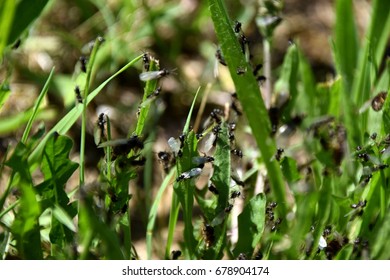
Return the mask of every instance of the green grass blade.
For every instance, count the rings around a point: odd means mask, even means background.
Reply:
[[[22,140],[21,141],[22,143],[26,143],[33,123],[38,113],[39,108],[45,96],[48,91],[54,72],[54,67],[53,67],[45,84],[35,103],[32,114],[31,115],[24,132],[22,136]]]
[[[29,157],[29,164],[36,162],[41,155],[46,142],[52,133],[57,132],[60,134],[65,134],[73,125],[77,120],[82,113],[82,106],[76,106],[59,121],[47,134],[41,141],[39,145],[35,148]],[[140,55],[128,63],[119,70],[117,72],[107,79],[88,95],[85,102],[88,104],[96,97],[107,84],[127,69],[132,66],[142,58],[142,55]]]
[[[340,72],[345,82],[347,91],[351,90],[354,77],[354,73],[356,68],[356,64],[358,56],[358,44],[356,31],[356,27],[354,19],[352,0],[337,0],[336,3],[336,14],[335,37],[336,58],[338,62]]]
[[[135,131],[136,136],[137,135],[141,135],[143,131],[145,124],[150,108],[151,104],[149,103],[139,108],[139,114]],[[142,102],[145,102],[150,94],[152,94],[156,89],[158,81],[157,79],[153,79],[146,82]],[[151,58],[149,66],[149,71],[154,71],[159,70],[156,62],[153,58],[152,60]]]
[[[13,23],[16,7],[17,3],[13,0],[6,0],[0,4],[0,16],[1,14],[0,21],[0,28],[1,32],[0,37],[0,57],[3,57],[3,52],[8,43]]]
[[[308,116],[313,117],[315,116],[316,112],[315,100],[316,94],[315,78],[308,62],[301,51],[299,51],[299,65],[300,77],[302,84],[303,93],[298,96],[298,100],[296,103],[299,107],[301,112],[307,113]]]
[[[193,232],[192,216],[193,210],[195,182],[191,178],[190,180],[184,180],[174,183],[174,190],[181,205],[183,212],[185,226],[184,231],[185,248],[189,258],[194,260],[195,256],[195,252],[196,244]],[[182,172],[186,172],[195,167],[192,162],[192,158],[198,155],[197,148],[197,140],[193,131],[189,131],[189,127],[192,114],[198,94],[199,94],[200,88],[198,88],[192,103],[183,132],[186,136],[184,142],[184,146],[182,150],[182,157],[178,157],[176,166],[177,168],[177,174],[181,174]]]
[[[361,143],[361,137],[359,133],[359,123],[356,121],[357,119],[355,98],[351,94],[352,87],[354,80],[356,68],[356,62],[358,58],[358,45],[356,32],[356,28],[353,16],[352,0],[338,0],[336,3],[336,23],[334,32],[335,40],[333,47],[337,72],[341,75],[343,86],[341,90],[343,103],[344,115],[348,138],[349,147],[355,147]]]
[[[42,12],[49,1],[50,0],[36,0],[33,2],[28,0],[15,1],[18,2],[15,12],[16,17],[14,17],[12,27],[10,31],[7,44],[9,44],[17,40],[21,35],[29,26],[32,23],[37,19]]]
[[[84,185],[85,161],[85,146],[87,115],[87,102],[83,102],[82,107],[82,118],[81,129],[80,152],[80,165],[79,178],[80,186]],[[83,93],[83,100],[85,101],[87,96],[89,95],[89,89],[91,85],[91,77],[98,49],[105,39],[99,36],[95,41],[88,63],[87,70],[87,74],[85,83],[85,87]]]
[[[179,213],[180,205],[178,198],[178,197],[174,191],[172,194],[171,207],[169,216],[168,233],[168,234],[165,251],[165,259],[170,259],[171,247],[172,245],[176,227],[176,225]]]
[[[150,260],[152,256],[153,242],[152,244],[153,239],[152,238],[155,222],[157,215],[158,207],[160,204],[161,199],[163,194],[167,188],[170,184],[174,175],[175,171],[176,170],[172,169],[171,170],[162,183],[155,198],[149,213],[147,228],[146,237],[147,255],[147,259]]]
[[[235,85],[238,96],[258,146],[261,152],[262,158],[267,170],[273,193],[280,206],[278,210],[283,217],[286,215],[288,206],[286,202],[285,185],[279,165],[276,161],[270,161],[276,150],[275,143],[270,136],[271,128],[267,110],[261,97],[260,90],[256,80],[242,52],[237,39],[232,28],[232,23],[229,19],[224,5],[221,0],[209,0],[209,6],[217,37],[232,78]],[[247,70],[243,75],[237,75],[237,70],[239,67]]]
[[[297,83],[299,64],[299,59],[297,46],[293,43],[288,49],[287,54],[285,55],[281,73],[279,78],[275,85],[275,90],[276,94],[284,94],[282,95],[289,94],[289,100],[286,107],[283,111],[284,118],[288,121],[291,117],[292,110],[295,106],[295,102],[297,98],[298,92],[297,87]]]
[[[210,180],[218,190],[217,201],[211,201],[211,204],[207,205],[208,201],[204,200],[200,201],[201,198],[198,198],[198,202],[202,210],[207,223],[214,227],[214,241],[212,246],[207,246],[206,242],[204,242],[199,253],[203,259],[221,259],[223,256],[223,252],[226,246],[226,234],[229,218],[228,214],[225,215],[225,209],[229,204],[230,187],[231,177],[231,150],[226,148],[230,145],[228,136],[229,130],[226,122],[222,122],[220,125],[220,129],[217,140],[216,147],[213,157],[214,157],[213,168],[213,174]],[[216,222],[219,219],[220,215],[224,215],[223,220]]]

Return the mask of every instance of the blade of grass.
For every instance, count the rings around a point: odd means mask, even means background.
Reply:
[[[356,28],[353,16],[352,0],[338,0],[336,3],[336,10],[335,39],[333,50],[335,54],[337,72],[342,76],[342,82],[343,86],[341,91],[342,95],[345,122],[348,138],[349,147],[355,147],[361,143],[361,137],[359,131],[359,125],[356,121],[358,117],[356,113],[356,104],[352,95],[350,94],[354,80],[358,50],[358,45],[356,32]]]
[[[165,259],[170,259],[171,248],[173,241],[177,221],[179,213],[180,205],[178,197],[174,191],[172,194],[171,207],[169,216],[168,233],[167,241],[165,251]]]
[[[11,33],[12,25],[17,4],[17,2],[13,0],[5,0],[0,6],[1,10],[0,25],[0,30],[2,31],[0,37],[0,56],[2,59],[3,55],[3,51],[4,49],[7,45],[10,34]]]
[[[84,183],[85,169],[85,144],[87,116],[87,102],[85,102],[89,93],[89,89],[91,85],[91,76],[98,49],[105,39],[99,36],[95,41],[88,63],[87,69],[87,73],[83,95],[82,114],[81,133],[80,148],[79,179],[79,183],[81,187]]]
[[[268,113],[261,96],[259,87],[249,65],[246,61],[232,28],[231,22],[227,14],[225,6],[221,0],[209,0],[209,6],[216,33],[220,46],[225,58],[239,98],[257,144],[260,150],[264,164],[266,166],[273,193],[280,206],[278,210],[284,218],[288,207],[286,200],[285,185],[280,168],[277,161],[271,161],[273,155],[276,151],[276,145],[270,135],[271,129]],[[247,69],[243,75],[237,74],[237,68]]]
[[[152,256],[153,242],[152,244],[153,238],[152,240],[153,230],[155,225],[155,221],[157,216],[158,207],[160,204],[161,199],[163,194],[169,185],[175,173],[175,169],[171,169],[169,173],[165,178],[160,187],[154,200],[151,208],[149,214],[147,227],[146,238],[147,254],[147,258],[149,261],[152,257]]]
[[[219,131],[214,156],[213,169],[213,174],[210,180],[218,190],[217,203],[213,205],[212,214],[212,220],[208,220],[208,224],[212,225],[212,222],[219,218],[217,216],[225,214],[225,209],[229,204],[229,198],[231,175],[231,154],[230,149],[225,148],[230,146],[229,139],[229,130],[228,125],[225,121],[220,124],[220,131]],[[199,252],[203,259],[221,259],[223,255],[222,254],[226,246],[226,232],[229,219],[229,215],[226,214],[223,221],[214,226],[214,241],[212,246],[206,246],[203,250],[203,252]],[[205,218],[207,219],[207,213],[204,213]]]
[[[22,136],[21,142],[25,144],[26,144],[32,125],[37,115],[40,106],[43,100],[43,99],[48,91],[54,72],[54,67],[53,67],[46,82],[37,99],[33,108],[33,111],[28,122],[24,132]]]
[[[148,114],[151,104],[149,103],[140,108],[139,114],[135,131],[136,136],[137,135],[141,135],[143,131]],[[152,94],[156,89],[158,81],[157,79],[153,79],[146,82],[142,102],[145,102],[150,94]],[[150,58],[149,71],[155,71],[159,70],[159,68],[155,60]]]
[[[182,180],[182,181],[174,183],[173,187],[178,199],[179,200],[183,211],[184,221],[184,229],[185,251],[188,255],[189,259],[194,259],[195,257],[196,242],[193,233],[192,214],[193,210],[194,194],[195,184],[194,180]],[[194,97],[183,131],[185,138],[182,152],[182,156],[177,158],[177,162],[176,166],[178,174],[189,171],[193,167],[192,158],[198,155],[197,148],[197,140],[193,131],[189,131],[190,122],[197,97],[200,91],[200,87],[199,87]]]

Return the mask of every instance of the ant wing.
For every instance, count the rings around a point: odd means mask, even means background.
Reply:
[[[115,139],[117,140],[112,140],[104,142],[98,145],[98,148],[101,148],[109,146],[117,146],[124,145],[128,144],[128,139]]]

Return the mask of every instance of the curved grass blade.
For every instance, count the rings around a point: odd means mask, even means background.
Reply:
[[[144,103],[147,101],[149,95],[155,91],[157,86],[158,80],[156,79],[151,79],[153,80],[148,80],[145,85],[143,98],[141,103],[145,104],[144,106],[139,107],[139,114],[135,131],[136,136],[137,135],[141,135],[143,131],[145,124],[145,123],[151,104],[149,101],[147,104]],[[149,71],[154,71],[159,69],[157,64],[155,60],[151,58],[149,66]]]
[[[153,203],[149,213],[147,228],[146,237],[147,255],[147,259],[150,260],[152,256],[152,240],[152,236],[158,209],[163,194],[168,186],[169,186],[172,179],[176,170],[172,169],[171,170],[162,183],[156,196]]]
[[[40,106],[42,102],[44,97],[48,91],[50,83],[52,79],[54,71],[54,67],[53,67],[45,84],[41,92],[38,97],[34,106],[33,111],[28,122],[24,132],[22,136],[22,140],[21,141],[22,143],[26,143],[27,139],[31,129],[33,122],[34,121],[36,117]]]

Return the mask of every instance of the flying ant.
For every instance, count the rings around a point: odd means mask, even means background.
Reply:
[[[208,187],[209,191],[216,195],[220,194],[219,193],[217,189],[214,184],[211,183]]]
[[[147,71],[149,71],[150,65],[150,55],[146,52],[145,52],[142,57],[144,68]]]
[[[379,93],[372,99],[371,104],[371,106],[374,111],[380,111],[382,108],[387,96],[387,92],[383,91]]]
[[[172,260],[176,260],[181,256],[182,252],[179,250],[174,250],[171,252],[172,258]]]
[[[241,150],[237,149],[233,149],[232,151],[231,149],[231,153],[239,157],[240,158],[244,157],[243,156],[243,154]]]
[[[82,72],[86,73],[87,71],[88,58],[85,56],[83,55],[79,57],[79,62],[80,60],[81,65],[80,67]]]
[[[241,22],[237,21],[235,21],[234,26],[234,31],[235,33],[239,33],[241,30],[242,25]]]
[[[76,95],[76,100],[77,98],[78,103],[82,104],[83,102],[82,95],[81,97],[81,92],[79,86],[76,85],[74,90]]]
[[[171,160],[171,154],[167,152],[161,151],[159,152],[158,153],[158,157],[163,166],[165,173],[168,173],[169,171]]]
[[[214,227],[212,225],[208,224],[204,224],[204,228],[203,226],[202,231],[206,246],[208,248],[212,246],[215,240],[214,231]]]
[[[238,67],[236,71],[237,75],[242,75],[246,73],[246,69],[243,67]]]
[[[192,163],[196,164],[198,167],[203,168],[203,167],[205,163],[209,163],[214,161],[214,157],[209,156],[206,155],[204,156],[193,157],[192,159]]]
[[[240,116],[242,115],[242,109],[240,107],[239,101],[237,95],[237,93],[232,93],[231,95],[232,99],[231,104],[230,106],[237,115]]]
[[[179,136],[179,139],[175,139],[174,137],[170,137],[168,140],[168,144],[175,158],[176,156],[180,157],[182,156],[182,152],[181,150],[184,144],[184,140],[182,137],[183,141],[182,142]]]
[[[221,116],[223,116],[223,112],[219,109],[213,109],[211,113],[210,112],[210,116],[217,124],[221,124],[222,123],[222,119]]]
[[[230,196],[231,199],[234,199],[240,196],[241,194],[241,192],[239,191],[233,191]]]
[[[96,145],[99,145],[101,141],[101,140],[105,138],[105,124],[106,122],[105,115],[104,113],[100,113],[97,122],[94,129],[94,140]]]
[[[275,155],[275,159],[278,161],[280,161],[283,154],[284,150],[283,148],[278,148],[276,153]]]
[[[126,155],[131,151],[129,150],[141,149],[145,148],[143,142],[139,136],[135,135],[134,135],[127,139],[120,139],[107,141],[103,143],[99,144],[98,148],[101,148],[109,146],[113,146],[114,148],[114,153],[117,155]]]
[[[239,39],[239,41],[243,54],[249,53],[249,46],[248,48],[249,44],[249,41],[245,35],[244,34],[240,34]]]
[[[262,69],[263,65],[261,64],[257,64],[255,68],[253,70],[253,75],[256,76],[257,76],[259,71]]]
[[[219,48],[218,50],[217,48],[216,53],[215,55],[220,64],[223,64],[221,65],[227,66],[227,64],[222,54],[222,52]]]
[[[173,71],[165,69],[161,69],[163,70],[152,71],[144,72],[139,75],[140,80],[143,81],[148,81],[158,79],[162,77],[164,77],[170,75]]]
[[[177,176],[176,182],[179,182],[183,180],[190,179],[196,177],[200,175],[202,171],[202,168],[198,167],[194,168],[192,168],[192,169],[186,172],[181,173],[178,177]]]

